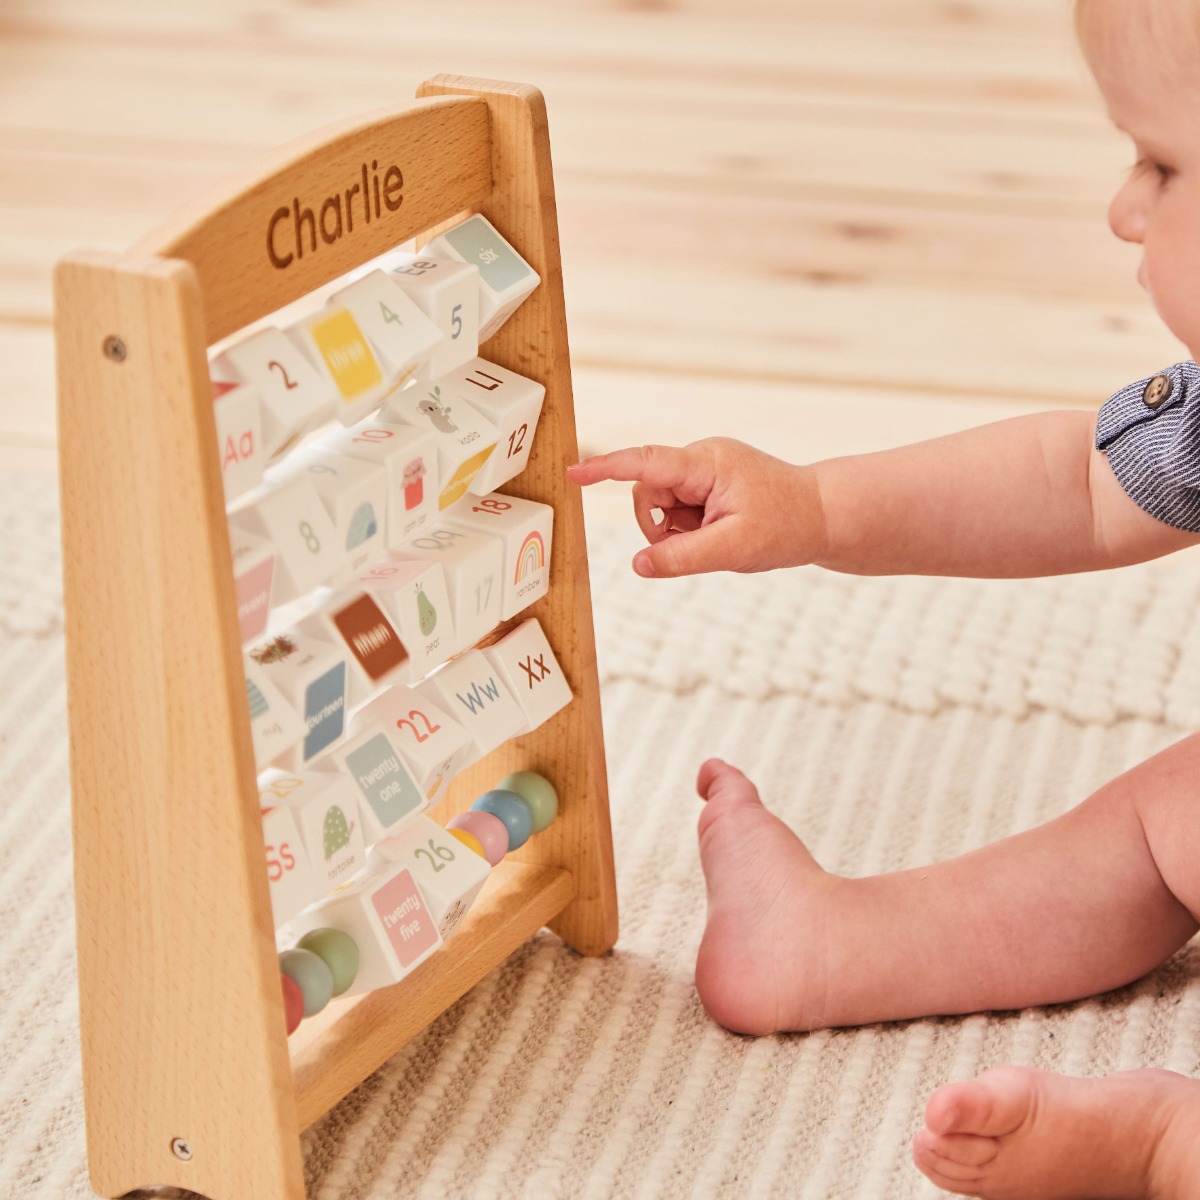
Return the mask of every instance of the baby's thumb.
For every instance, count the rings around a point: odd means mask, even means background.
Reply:
[[[639,552],[633,559],[633,569],[638,575],[648,578],[670,578],[723,570],[736,570],[742,567],[736,520],[729,517],[692,531],[675,532]]]

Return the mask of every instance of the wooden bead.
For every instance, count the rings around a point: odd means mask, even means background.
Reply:
[[[466,829],[456,828],[447,831],[469,849],[481,857],[486,858],[482,845],[478,838]]]
[[[288,1036],[298,1027],[304,1015],[304,997],[298,984],[289,976],[281,972],[281,980],[283,995],[286,1026],[286,1032]]]
[[[518,793],[494,789],[480,795],[471,805],[472,810],[492,813],[502,820],[508,832],[508,847],[510,851],[519,848],[530,836],[533,826],[533,815],[529,804]]]
[[[520,771],[508,775],[497,783],[496,789],[513,792],[521,796],[530,807],[533,818],[533,833],[540,833],[552,823],[558,813],[558,798],[555,788],[544,776],[532,771]]]
[[[333,994],[333,978],[328,965],[317,955],[305,949],[291,949],[279,955],[281,971],[296,983],[303,995],[305,1017],[310,1017],[318,1013],[327,1005]]]
[[[324,927],[307,932],[297,943],[297,948],[309,951],[321,958],[329,969],[333,981],[332,996],[338,996],[344,993],[354,981],[359,968],[359,953],[357,944],[350,935],[339,929]]]
[[[447,824],[447,829],[452,832],[461,829],[473,834],[479,841],[483,849],[484,856],[492,867],[497,865],[509,850],[509,835],[507,827],[498,817],[489,812],[472,810],[452,818]]]

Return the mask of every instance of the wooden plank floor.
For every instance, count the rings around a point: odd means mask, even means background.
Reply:
[[[421,79],[443,70],[535,82],[546,94],[550,113],[581,439],[586,448],[729,432],[798,459],[879,446],[1037,407],[1096,405],[1120,384],[1187,354],[1160,326],[1134,279],[1137,253],[1107,232],[1105,206],[1131,155],[1107,121],[1072,39],[1068,0],[513,0],[436,5],[416,0],[184,0],[168,6],[141,0],[6,0],[0,7],[0,353],[8,367],[0,391],[0,465],[52,470],[55,444],[49,269],[60,254],[79,245],[122,248],[170,211],[264,149],[329,120],[409,98]]]

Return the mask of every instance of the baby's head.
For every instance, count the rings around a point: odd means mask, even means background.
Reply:
[[[1132,140],[1137,163],[1114,197],[1109,210],[1110,225],[1119,238],[1142,245],[1144,257],[1137,276],[1150,295],[1162,319],[1195,356],[1200,352],[1200,69],[1200,0],[1076,0],[1076,25],[1085,56],[1104,96],[1110,117]]]

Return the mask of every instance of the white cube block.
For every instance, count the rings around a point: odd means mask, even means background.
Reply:
[[[312,869],[293,811],[286,807],[266,808],[262,814],[263,830],[273,921],[275,926],[280,926],[318,899],[324,890]]]
[[[384,419],[434,432],[437,444],[439,488],[437,503],[439,509],[444,509],[463,496],[497,444],[499,432],[481,413],[455,397],[443,396],[441,387],[436,382],[417,384],[406,388],[391,399],[384,413]]]
[[[448,257],[476,265],[479,269],[480,295],[480,343],[493,335],[540,282],[540,277],[485,217],[476,214],[428,242],[421,250],[435,258]]]
[[[413,301],[393,278],[377,268],[331,296],[333,301],[352,312],[378,355],[385,363],[397,381],[402,382],[429,360],[442,341],[442,331]]]
[[[402,865],[411,871],[443,940],[450,937],[466,915],[487,880],[491,869],[488,860],[472,851],[429,817],[422,816],[398,836],[381,841],[372,851],[372,861]]]
[[[230,524],[229,531],[241,641],[245,644],[262,636],[266,629],[269,617],[276,555],[271,539],[253,534],[235,524]]]
[[[458,651],[451,601],[446,587],[444,571],[440,563],[401,559],[389,554],[359,574],[358,583],[378,602],[397,629],[410,655],[410,677],[421,678]]]
[[[501,578],[501,619],[509,619],[548,592],[554,515],[551,505],[498,493],[483,497],[469,496],[444,514],[443,519],[450,526],[498,536],[505,547]]]
[[[344,995],[352,996],[397,983],[423,963],[441,944],[441,936],[410,869],[402,864],[391,864],[378,871],[361,876],[297,918],[292,927],[298,937],[315,928],[329,927],[345,931],[356,943],[359,955],[358,973]]]
[[[262,401],[261,421],[264,450],[268,457],[274,457],[292,446],[307,432],[331,418],[338,404],[336,392],[330,380],[316,369],[296,344],[278,328],[266,328],[224,350],[212,363],[213,378],[246,383],[256,389]]]
[[[380,686],[405,682],[411,676],[411,657],[405,642],[389,616],[372,596],[360,589],[350,589],[324,598],[318,609],[300,623],[302,629],[331,641],[347,649],[350,674],[349,704],[355,706],[365,703]]]
[[[541,384],[478,357],[439,380],[444,394],[453,393],[487,418],[500,431],[496,447],[469,486],[471,493],[483,495],[495,490],[523,471],[527,464],[544,399],[545,389]]]
[[[364,419],[376,411],[402,382],[403,378],[384,368],[353,314],[339,305],[329,304],[321,311],[302,320],[288,329],[288,334],[306,352],[313,363],[332,383],[337,397],[335,416],[344,425],[351,425]]]
[[[334,528],[343,562],[334,579],[339,582],[348,582],[356,572],[381,554],[386,546],[385,534],[389,492],[388,474],[381,466],[361,458],[334,453],[316,445],[296,451],[269,473],[273,481],[301,478],[309,481],[322,501]]]
[[[246,385],[213,381],[214,413],[225,500],[227,504],[261,483],[266,460],[261,429],[260,399],[256,390]]]
[[[385,728],[410,770],[427,802],[436,803],[444,793],[454,775],[471,757],[472,741],[467,731],[427,696],[405,686],[387,688],[354,714],[352,732],[373,728]]]
[[[294,815],[298,832],[320,893],[328,892],[346,882],[366,864],[366,853],[362,825],[358,812],[357,790],[349,777],[333,772],[308,772],[297,774],[272,769],[259,778],[260,801],[265,808],[286,808]]]
[[[473,742],[472,761],[482,758],[527,728],[525,715],[498,671],[479,650],[473,649],[462,654],[437,671],[415,689],[429,695],[466,729]]]
[[[281,482],[269,484],[245,506],[230,516],[230,524],[272,541],[277,553],[272,599],[273,604],[282,604],[332,580],[341,571],[344,561],[342,543],[321,499],[309,479],[298,476]]]
[[[427,256],[396,252],[385,257],[381,263],[383,269],[433,323],[441,333],[441,341],[419,373],[424,378],[438,378],[473,359],[478,354],[480,288],[478,267],[452,258],[437,259]]]
[[[501,595],[503,588],[504,547],[500,538],[458,525],[440,524],[429,529],[392,554],[397,559],[441,563],[452,607],[455,632],[459,650],[471,646],[496,626],[501,618]]]
[[[286,758],[285,765],[294,770],[325,752],[342,737],[346,726],[347,692],[347,650],[298,630],[289,630],[251,648],[249,655],[299,714],[305,725],[305,737]]]
[[[290,750],[303,739],[306,731],[304,723],[295,709],[286,699],[258,664],[245,655],[244,660],[252,735],[256,764],[261,769]]]
[[[330,760],[354,782],[360,797],[359,811],[363,821],[365,842],[369,845],[400,831],[405,825],[429,806],[391,735],[391,730],[380,724],[369,726],[359,724],[349,739],[331,751]]]
[[[523,711],[530,729],[536,728],[573,699],[571,690],[536,617],[526,621],[497,642],[484,649],[483,653],[509,687]]]
[[[330,431],[319,439],[319,444],[325,449],[378,464],[387,472],[388,482],[386,539],[388,547],[395,547],[416,534],[435,517],[438,511],[439,476],[437,442],[432,430],[422,430],[406,424],[368,421],[346,429]]]

